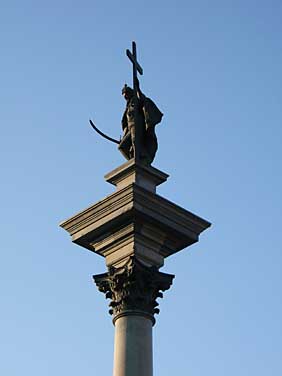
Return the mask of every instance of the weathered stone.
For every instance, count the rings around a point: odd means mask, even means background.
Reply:
[[[153,376],[153,363],[152,340],[152,321],[143,316],[133,315],[128,315],[126,316],[120,316],[115,322],[114,360],[113,376]]]
[[[111,299],[109,313],[114,316],[114,322],[120,315],[127,315],[136,314],[148,317],[154,322],[154,314],[159,313],[157,298],[163,298],[162,291],[168,290],[172,283],[174,276],[169,274],[163,273],[158,271],[157,267],[153,266],[147,266],[140,262],[135,257],[131,257],[125,265],[119,268],[110,267],[109,272],[93,276],[95,282],[99,290],[105,294],[107,298]]]
[[[106,258],[107,267],[113,266],[118,267],[125,263],[132,255],[149,265],[162,266],[165,258],[198,241],[200,233],[210,226],[210,223],[203,219],[154,193],[156,185],[166,180],[167,175],[156,169],[139,165],[129,161],[105,177],[108,181],[116,186],[116,191],[102,200],[60,224],[72,237],[72,241]]]
[[[156,193],[156,187],[166,181],[169,176],[165,173],[151,166],[146,166],[136,163],[133,159],[118,167],[112,171],[105,175],[105,180],[110,183],[116,186],[118,190],[127,186],[133,183],[141,187],[154,193]]]

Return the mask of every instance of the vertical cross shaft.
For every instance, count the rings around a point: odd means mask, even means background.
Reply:
[[[137,89],[136,86],[137,70],[141,76],[142,74],[143,76],[143,70],[141,66],[139,64],[137,60],[137,55],[136,44],[133,40],[132,45],[132,54],[127,48],[126,53],[133,65],[133,83],[134,91],[136,92]]]
[[[133,67],[133,81],[134,97],[133,97],[135,112],[134,111],[135,134],[135,138],[133,147],[134,149],[134,158],[136,162],[138,162],[140,158],[140,149],[141,147],[140,142],[141,136],[140,131],[141,133],[140,125],[138,122],[137,110],[138,105],[137,90],[137,72],[142,75],[143,74],[143,70],[142,68],[137,61],[137,55],[136,44],[133,40],[132,45],[132,54],[127,48],[126,53],[128,57],[132,63]]]

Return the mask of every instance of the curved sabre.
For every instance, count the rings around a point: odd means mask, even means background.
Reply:
[[[92,121],[90,118],[89,121],[94,130],[103,137],[112,142],[117,143],[115,144],[120,144],[120,141],[117,140],[108,136],[98,129]]]

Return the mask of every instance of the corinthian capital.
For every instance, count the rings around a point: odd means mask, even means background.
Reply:
[[[159,272],[155,266],[148,267],[139,261],[134,257],[131,257],[125,265],[119,268],[110,267],[108,272],[93,276],[95,282],[101,292],[105,293],[106,297],[111,299],[109,312],[115,319],[119,316],[125,314],[143,314],[150,317],[154,323],[154,315],[159,313],[158,304],[156,299],[163,297],[162,291],[168,290],[171,286],[174,275]]]

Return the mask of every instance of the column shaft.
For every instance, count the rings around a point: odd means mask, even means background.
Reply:
[[[152,336],[152,321],[144,316],[126,315],[118,318],[115,322],[115,332],[114,355],[114,359],[113,376],[153,376]]]

